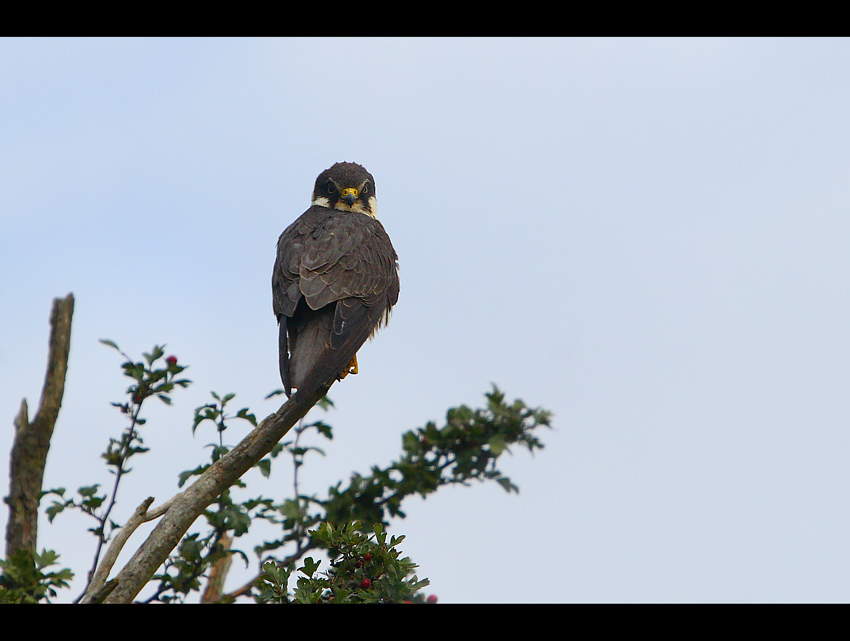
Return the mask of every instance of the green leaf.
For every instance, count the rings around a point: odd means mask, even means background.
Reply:
[[[410,453],[419,452],[422,448],[422,442],[415,432],[409,431],[403,434],[402,444],[404,451]]]
[[[488,444],[490,451],[494,456],[499,456],[507,447],[504,437],[498,434],[496,434],[489,439]]]
[[[308,577],[311,577],[319,566],[322,561],[316,561],[311,557],[307,557],[304,561],[304,566],[299,570],[303,573]]]
[[[250,412],[248,408],[243,408],[235,415],[238,417],[246,420],[256,427],[257,423],[256,416]]]
[[[158,360],[160,358],[164,355],[164,346],[155,345],[151,354],[143,353],[143,356],[148,363],[148,365],[152,365],[154,361]]]
[[[84,497],[92,497],[96,494],[99,484],[95,484],[91,486],[83,486],[78,489],[78,493]]]
[[[328,396],[323,396],[315,405],[325,411],[329,411],[330,408],[334,407],[334,403],[332,401]]]
[[[48,517],[49,522],[53,522],[54,518],[61,512],[69,505],[67,502],[65,504],[54,501],[53,504],[46,509],[46,513]]]
[[[259,469],[262,475],[267,478],[270,476],[271,462],[269,459],[264,458],[259,461],[255,466]]]

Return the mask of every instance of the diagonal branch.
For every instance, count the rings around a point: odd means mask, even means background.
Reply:
[[[71,327],[74,305],[74,295],[70,293],[63,299],[54,299],[50,319],[51,329],[47,370],[38,412],[32,422],[29,421],[26,399],[22,400],[21,408],[14,422],[16,431],[10,459],[10,493],[6,500],[9,506],[9,517],[6,534],[6,559],[23,550],[33,555],[36,550],[38,507],[41,493],[45,465],[52,435],[63,398],[70,346]]]
[[[188,488],[174,497],[169,510],[116,578],[118,583],[106,599],[105,603],[127,603],[132,602],[177,545],[192,524],[214,500],[267,454],[274,446],[328,391],[329,385],[301,395],[300,391],[295,393],[277,412],[268,416],[232,450],[213,464]]]
[[[139,505],[128,521],[118,530],[107,551],[90,580],[85,593],[81,598],[81,603],[97,603],[99,596],[107,582],[107,578],[123,547],[132,534],[143,524],[161,516],[167,512],[173,499],[158,507],[153,510],[147,511],[155,498],[149,497]],[[115,583],[109,589],[114,589]]]

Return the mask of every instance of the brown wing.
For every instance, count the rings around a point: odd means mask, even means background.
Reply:
[[[274,311],[280,323],[279,347],[281,380],[288,396],[293,387],[311,391],[317,386],[332,383],[348,364],[365,341],[386,319],[399,294],[396,252],[380,222],[366,215],[314,206],[286,229],[280,237],[272,281]]]

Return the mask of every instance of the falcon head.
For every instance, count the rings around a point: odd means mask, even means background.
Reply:
[[[339,162],[321,173],[316,180],[311,204],[329,208],[366,214],[373,218],[377,218],[377,204],[375,194],[375,182],[373,176],[363,167],[357,163]]]

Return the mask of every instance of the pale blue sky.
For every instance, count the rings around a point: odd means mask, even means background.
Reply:
[[[389,326],[360,353],[361,374],[333,387],[335,440],[305,470],[302,487],[319,492],[339,479],[397,456],[402,431],[442,418],[449,405],[480,405],[492,381],[509,395],[554,410],[554,430],[542,433],[547,448],[533,458],[519,449],[502,466],[522,491],[508,496],[497,485],[453,489],[405,506],[409,518],[391,526],[442,602],[547,601],[848,601],[847,513],[850,274],[850,40],[732,39],[29,40],[0,39],[0,421],[0,452],[7,455],[20,398],[36,406],[44,376],[51,299],[73,290],[77,303],[66,397],[48,462],[46,488],[110,482],[97,457],[122,424],[110,405],[125,389],[118,356],[96,340],[110,337],[132,355],[162,342],[185,363],[194,387],[176,394],[173,409],[152,408],[143,438],[154,452],[136,460],[114,516],[122,521],[148,494],[163,502],[174,493],[177,474],[205,460],[212,433],[190,434],[192,411],[216,389],[265,417],[277,405],[262,398],[279,384],[270,279],[277,235],[308,206],[315,175],[338,160],[361,162],[375,175],[380,216],[400,256],[402,293]],[[41,525],[40,546],[56,549],[83,577],[95,547],[82,518],[64,514],[54,526]],[[282,497],[292,484],[283,466],[255,491]]]

